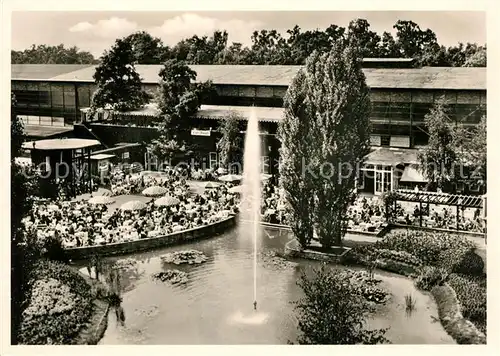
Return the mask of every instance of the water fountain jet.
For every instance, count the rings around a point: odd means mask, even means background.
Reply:
[[[244,171],[243,174],[243,179],[241,219],[252,224],[253,244],[253,288],[254,296],[253,301],[254,310],[257,310],[257,243],[260,233],[261,186],[260,166],[261,154],[261,145],[258,126],[258,120],[254,108],[252,107],[247,126],[245,138],[243,162]]]

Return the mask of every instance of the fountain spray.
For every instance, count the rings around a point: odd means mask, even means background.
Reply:
[[[257,310],[257,242],[259,237],[260,227],[260,213],[261,191],[260,173],[261,147],[258,125],[258,119],[253,107],[251,113],[248,119],[247,128],[245,138],[244,157],[243,161],[244,165],[243,190],[243,200],[247,206],[242,213],[242,218],[247,221],[251,221],[253,229],[252,231],[253,245],[253,282],[254,296],[253,301],[254,310]]]

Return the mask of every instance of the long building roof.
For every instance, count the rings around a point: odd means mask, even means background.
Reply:
[[[462,67],[425,67],[421,68],[363,68],[367,79],[367,83],[371,88],[404,89],[464,90],[486,90],[486,68]],[[245,85],[268,86],[287,86],[302,66],[274,65],[189,65],[197,74],[197,81],[211,80],[215,85]],[[41,80],[67,82],[94,82],[93,75],[95,71],[95,66],[85,66],[75,69],[74,65],[13,65],[11,71],[13,80]],[[158,74],[162,65],[135,65],[136,69],[145,84],[156,84],[159,80]]]

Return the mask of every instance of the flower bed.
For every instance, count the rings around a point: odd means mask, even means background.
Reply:
[[[201,252],[196,250],[186,250],[184,251],[178,251],[166,254],[160,257],[163,263],[174,264],[178,265],[181,264],[199,264],[204,262],[209,259]]]
[[[447,280],[448,276],[447,271],[443,269],[430,266],[424,266],[420,269],[420,273],[417,277],[415,281],[415,285],[420,289],[424,290],[429,291],[435,286],[441,286]]]
[[[457,274],[451,274],[448,279],[448,283],[455,291],[461,307],[461,311],[464,317],[471,322],[484,333],[486,334],[487,302],[486,279],[476,278],[470,276]]]
[[[390,234],[372,246],[355,247],[351,251],[347,263],[371,266],[406,275],[414,275],[417,288],[434,292],[440,310],[440,314],[446,315],[442,321],[449,334],[460,343],[482,343],[484,338],[480,335],[486,332],[486,280],[484,272],[484,261],[475,252],[475,244],[465,237],[440,233],[411,232]],[[450,298],[461,304],[459,308],[451,305]],[[414,269],[415,274],[404,270],[403,265]],[[449,297],[452,292],[453,298]]]
[[[406,252],[421,260],[424,264],[438,266],[442,257],[441,253],[447,250],[466,251],[475,249],[475,244],[465,237],[442,233],[432,233],[416,231],[409,231],[407,232],[399,232],[388,235],[381,240],[375,243],[375,248]]]
[[[162,282],[167,282],[173,285],[182,284],[187,283],[188,281],[187,273],[177,270],[169,270],[165,271],[159,272],[153,274],[152,277],[153,279],[158,280]]]
[[[93,298],[90,287],[82,276],[67,266],[56,262],[42,261],[34,269],[29,281],[30,289],[27,299],[27,306],[23,313],[19,337],[21,344],[37,345],[46,344],[74,344],[78,334],[89,320],[93,309]]]

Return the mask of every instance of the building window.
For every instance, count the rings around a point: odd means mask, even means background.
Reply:
[[[381,141],[380,145],[383,146],[390,146],[390,136],[388,135],[381,135],[380,138],[380,143]]]
[[[269,156],[262,156],[261,161],[262,161],[261,168],[261,173],[268,174],[270,174],[270,161]]]
[[[216,169],[217,167],[218,160],[217,157],[217,153],[215,152],[210,152],[209,155],[209,169]]]

